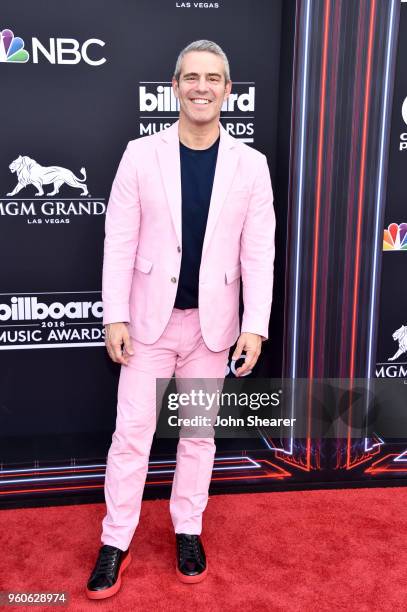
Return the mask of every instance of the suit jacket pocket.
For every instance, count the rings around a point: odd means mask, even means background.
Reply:
[[[241,265],[239,262],[239,264],[229,269],[225,272],[225,278],[226,284],[232,283],[234,280],[238,279],[241,275]]]
[[[144,273],[149,273],[152,267],[153,263],[149,260],[145,258],[138,254],[136,254],[134,268]]]

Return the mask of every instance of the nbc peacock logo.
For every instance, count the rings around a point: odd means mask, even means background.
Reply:
[[[20,37],[15,37],[13,31],[9,29],[6,29],[0,32],[0,62],[6,63],[4,62],[26,63],[29,59],[29,53],[24,48],[24,40]]]
[[[383,251],[402,251],[407,250],[407,223],[403,223],[399,224],[395,223],[391,223],[388,227],[389,228],[384,230],[383,243]]]

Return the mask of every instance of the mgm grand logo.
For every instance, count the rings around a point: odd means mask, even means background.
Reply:
[[[77,176],[72,170],[58,166],[43,166],[30,157],[20,155],[10,163],[9,170],[16,175],[16,183],[13,189],[7,193],[7,197],[0,200],[0,216],[20,216],[25,218],[28,224],[34,224],[69,223],[72,217],[104,215],[106,211],[105,198],[92,198],[88,190],[86,170],[83,166],[80,170],[81,177]],[[23,194],[35,188],[34,199],[17,197],[21,193]],[[59,196],[61,187],[68,193],[76,189],[76,194],[66,197]],[[48,185],[52,186],[51,191],[44,192]]]
[[[103,307],[99,291],[82,292],[43,292],[35,295],[19,294],[0,294],[0,350],[47,348],[63,348],[73,346],[104,346]]]
[[[398,361],[401,359],[406,359],[407,347],[407,325],[401,325],[392,335],[393,340],[399,345],[395,353],[386,360],[388,362],[376,364],[376,377],[381,378],[407,378],[407,361]],[[392,364],[388,363],[389,362],[397,362]]]

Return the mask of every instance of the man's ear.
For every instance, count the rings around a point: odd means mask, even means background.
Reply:
[[[224,99],[228,98],[231,92],[232,88],[232,81],[228,81],[225,86],[225,90]]]
[[[178,83],[175,77],[173,77],[172,80],[172,86],[175,97],[178,98]]]

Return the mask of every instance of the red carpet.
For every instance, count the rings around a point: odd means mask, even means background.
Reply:
[[[0,590],[39,591],[67,591],[70,595],[69,609],[77,611],[97,609],[110,611],[137,610],[152,612],[185,610],[208,611],[264,610],[289,612],[302,611],[401,612],[407,610],[407,488],[376,488],[308,491],[212,496],[204,517],[203,539],[208,557],[209,575],[205,581],[196,585],[184,585],[175,578],[174,541],[167,500],[143,502],[141,521],[132,542],[133,561],[124,574],[122,590],[110,600],[92,602],[85,597],[84,586],[95,560],[99,545],[100,525],[104,512],[103,504],[33,509],[5,510],[0,512],[1,553],[0,558]],[[4,609],[33,610],[40,608],[23,606]],[[42,608],[62,611],[67,607]]]

